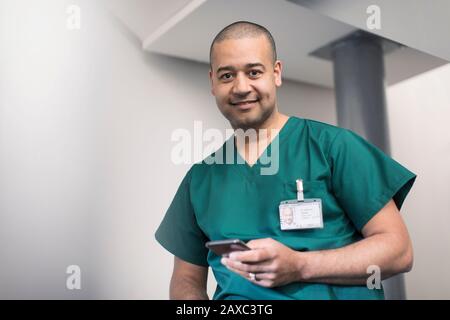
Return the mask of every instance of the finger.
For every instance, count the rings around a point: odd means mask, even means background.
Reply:
[[[257,285],[268,288],[271,288],[273,285],[271,281],[265,280],[259,280],[259,279],[255,281],[251,281],[250,279],[251,282],[256,284]]]
[[[234,268],[226,265],[227,269],[245,278],[250,281],[250,277],[248,272],[244,272],[240,270]]]
[[[273,270],[272,261],[270,260],[264,262],[256,263],[252,263],[250,264],[237,261],[226,258],[222,258],[221,261],[222,264],[226,265],[243,272],[263,273],[266,272],[271,272],[275,271]]]
[[[267,287],[269,288],[274,286],[274,280],[276,276],[274,273],[255,273],[255,279],[250,279],[250,281],[260,286]]]
[[[262,238],[264,239],[259,239],[251,240],[246,243],[246,245],[252,249],[259,249],[267,247],[268,241],[272,238]]]
[[[254,249],[245,251],[233,252],[229,254],[229,258],[232,260],[250,263],[253,262],[260,262],[265,261],[271,258],[271,255],[267,249],[263,248],[264,249]]]
[[[256,279],[258,281],[274,281],[276,278],[276,274],[271,272],[264,272],[260,273],[255,273]]]
[[[227,266],[227,269],[241,276],[247,280],[257,285],[265,287],[272,287],[273,285],[273,281],[271,280],[266,280],[267,276],[262,276],[266,274],[255,274],[255,279],[253,280],[248,272],[243,272],[234,268]]]
[[[248,272],[244,272],[229,266],[226,266],[228,270],[229,270],[239,275],[249,281],[257,285],[268,288],[273,287],[274,281],[271,279],[275,276],[274,275],[269,273],[255,274],[255,279],[253,280]]]

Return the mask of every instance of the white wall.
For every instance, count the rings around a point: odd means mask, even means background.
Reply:
[[[99,193],[98,182],[97,120],[100,113],[98,92],[99,84],[92,68],[95,62],[85,30],[70,34],[65,27],[65,3],[61,1],[0,1],[0,233],[0,298],[48,298],[52,297],[71,298],[91,297],[88,288],[79,292],[65,291],[66,267],[72,264],[81,265],[87,284],[89,277],[89,249],[92,243],[90,220],[94,211]]]
[[[82,9],[82,30],[70,31],[65,28],[65,7],[73,1],[45,0],[40,1],[6,0],[0,3],[0,259],[0,298],[122,298],[163,299],[168,297],[168,283],[172,269],[172,257],[157,244],[153,236],[188,166],[175,166],[170,161],[171,134],[175,128],[193,129],[193,120],[203,120],[205,128],[228,128],[210,93],[206,65],[143,53],[139,42],[116,20],[110,19],[103,9],[89,1],[78,1]],[[393,156],[419,174],[418,182],[406,202],[404,211],[416,247],[416,269],[406,278],[410,297],[450,297],[448,280],[440,273],[448,268],[449,241],[445,231],[449,207],[446,184],[450,170],[444,166],[450,151],[445,120],[448,116],[448,98],[437,85],[431,85],[425,90],[418,84],[402,83],[389,90]],[[333,91],[286,81],[279,92],[279,107],[285,113],[332,123],[336,122]],[[65,267],[77,263],[82,269],[82,291],[70,291],[65,288]],[[426,201],[433,198],[435,220],[424,214]],[[214,284],[211,280],[208,291],[212,295]],[[419,91],[425,95],[418,99]]]
[[[450,299],[450,277],[447,272],[450,268],[450,234],[448,230],[450,225],[450,189],[449,185],[450,177],[450,128],[449,124],[450,112],[450,64],[395,85],[388,89],[389,119],[393,156],[418,175],[416,182],[402,209],[413,243],[415,254],[415,264],[413,269],[406,277],[407,296],[411,299]]]

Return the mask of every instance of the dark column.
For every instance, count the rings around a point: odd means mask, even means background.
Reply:
[[[386,97],[385,93],[383,43],[382,39],[367,33],[358,32],[333,44],[329,47],[333,62],[338,125],[353,130],[381,149],[387,154],[390,154],[389,131],[386,110]],[[406,299],[403,275],[398,275],[383,282],[387,299]]]

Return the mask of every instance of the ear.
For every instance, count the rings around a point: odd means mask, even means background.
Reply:
[[[275,63],[274,67],[274,71],[275,83],[277,87],[280,87],[282,84],[282,62],[279,60],[278,59]]]
[[[211,93],[214,97],[215,95],[213,83],[213,76],[211,68],[209,71],[209,76],[211,89]]]

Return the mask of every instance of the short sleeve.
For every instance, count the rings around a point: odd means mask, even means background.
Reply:
[[[331,164],[333,192],[339,203],[359,232],[368,221],[386,205],[392,197],[399,211],[416,178],[416,175],[351,130],[342,129],[335,138],[330,147],[328,157]]]
[[[164,217],[155,234],[156,240],[166,249],[174,255],[181,259],[193,264],[204,266],[208,266],[207,259],[207,255],[208,251],[205,245],[207,238],[198,225],[196,219],[190,198],[190,181],[191,171],[189,171],[184,178],[179,187]]]

